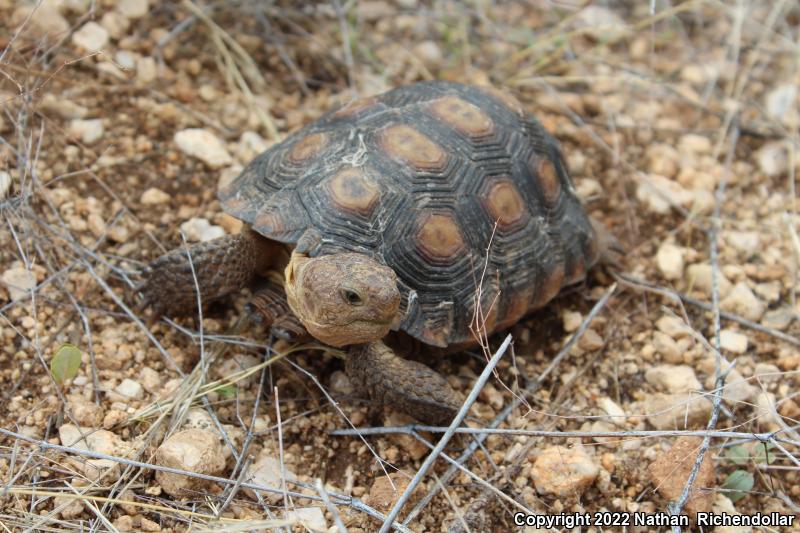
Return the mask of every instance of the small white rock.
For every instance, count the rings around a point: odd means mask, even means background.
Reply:
[[[687,336],[691,334],[691,329],[681,320],[674,316],[668,315],[664,315],[656,321],[656,325],[659,330],[665,333],[674,339],[678,339]]]
[[[155,205],[164,204],[170,202],[171,196],[165,192],[155,187],[151,187],[144,192],[141,197],[141,203],[145,205]]]
[[[720,331],[720,346],[722,349],[732,353],[741,354],[746,352],[748,347],[748,339],[746,335],[730,329],[724,329]]]
[[[218,168],[229,165],[233,160],[221,140],[208,130],[196,128],[191,128],[177,132],[174,137],[174,140],[180,150],[189,155],[198,158],[212,168]]]
[[[656,262],[659,270],[666,280],[678,280],[683,276],[684,262],[682,249],[670,243],[664,242],[659,248],[656,257]]]
[[[597,5],[590,5],[578,12],[573,20],[574,26],[583,29],[587,34],[592,36],[596,39],[604,39],[615,38],[621,35],[628,34],[630,29],[622,18],[609,8]]]
[[[151,57],[141,57],[136,62],[136,70],[137,68],[136,77],[138,82],[142,84],[148,84],[154,81],[157,76],[157,65],[155,59]]]
[[[120,50],[115,53],[114,59],[120,68],[132,70],[136,68],[136,56],[131,52],[127,50]]]
[[[598,403],[601,408],[609,417],[609,421],[615,425],[621,427],[626,426],[626,413],[619,405],[609,398],[605,397],[600,399]]]
[[[144,390],[141,384],[133,380],[126,378],[114,389],[117,393],[129,399],[140,400],[144,397]]]
[[[39,38],[48,35],[55,37],[60,37],[68,32],[70,27],[69,23],[59,12],[56,5],[52,2],[36,2],[29,5],[21,5],[14,10],[10,17],[10,26],[5,27],[17,27],[27,20],[29,21],[26,29],[30,32],[31,36]],[[23,2],[17,2],[18,5]]]
[[[789,84],[779,85],[768,93],[765,98],[765,103],[767,114],[776,119],[785,121],[791,112],[796,110],[798,91],[796,83],[787,83]]]
[[[283,486],[281,465],[279,459],[265,453],[262,454],[248,469],[246,478],[249,482],[277,489],[282,490]],[[262,496],[269,502],[275,504],[283,500],[282,494],[270,492],[261,492]],[[296,475],[285,467],[286,479],[288,481],[296,479]],[[254,494],[250,489],[245,489],[251,497],[255,498]]]
[[[412,53],[426,68],[433,68],[441,65],[443,56],[442,50],[436,42],[431,40],[425,40],[415,45],[412,49]]]
[[[583,321],[583,317],[581,313],[576,311],[564,311],[562,316],[563,328],[567,333],[571,333],[575,331],[579,328]]]
[[[727,297],[720,302],[721,309],[740,315],[748,320],[759,321],[765,310],[765,305],[757,298],[753,292],[745,282],[739,282],[733,288]]]
[[[687,207],[694,201],[694,195],[689,191],[684,188],[678,183],[663,176],[655,174],[651,174],[644,178],[640,179],[636,194],[637,198],[645,204],[650,211],[659,214],[666,214],[670,212],[672,205]]]
[[[69,125],[69,132],[72,137],[80,139],[82,143],[89,145],[103,137],[104,129],[102,119],[89,119],[85,120],[81,119],[73,119]]]
[[[65,98],[56,96],[50,93],[43,96],[40,105],[42,109],[48,112],[56,114],[65,119],[80,119],[85,118],[88,113],[88,109]]]
[[[220,171],[220,175],[219,180],[217,186],[217,190],[220,191],[227,187],[229,185],[242,173],[243,167],[242,165],[235,164]]]
[[[712,404],[702,395],[690,393],[669,394],[657,393],[647,398],[643,405],[643,410],[649,423],[655,428],[661,430],[691,428],[707,423],[712,410]]]
[[[680,348],[677,343],[672,337],[661,331],[653,331],[653,346],[657,352],[661,354],[665,362],[675,364],[683,361],[683,352]]]
[[[690,264],[686,271],[686,276],[690,287],[703,292],[709,296],[712,294],[713,270],[710,264],[706,263]],[[724,298],[730,292],[732,285],[722,271],[718,270],[717,280],[719,295]]]
[[[785,144],[778,141],[765,143],[756,153],[756,160],[761,171],[769,177],[776,177],[786,172],[788,168],[788,156]]]
[[[296,525],[300,526],[304,529],[307,529],[315,533],[323,533],[327,532],[327,522],[324,514],[321,508],[317,507],[302,507],[290,510],[285,514],[286,519],[294,521]]]
[[[187,240],[191,242],[205,242],[225,235],[225,231],[219,226],[213,225],[205,218],[193,218],[183,223],[180,227]]]
[[[99,24],[93,21],[89,21],[72,35],[72,43],[87,51],[93,52],[101,49],[108,44],[109,38],[109,32]]]
[[[744,255],[748,257],[758,252],[761,242],[761,238],[759,233],[754,231],[727,231],[723,233],[726,243]]]
[[[531,470],[531,477],[535,485],[536,491],[541,494],[550,494],[561,496],[579,494],[593,484],[599,473],[599,467],[581,445],[570,448],[562,446],[554,446],[544,450],[537,458]]]
[[[686,134],[679,139],[678,146],[678,151],[681,153],[689,153],[695,155],[700,155],[710,153],[712,148],[712,144],[709,138],[705,136],[694,134]]]
[[[240,161],[247,163],[255,157],[268,149],[270,145],[261,135],[254,131],[245,131],[241,136],[236,149],[236,153]]]
[[[701,389],[701,385],[696,376],[694,369],[685,365],[661,365],[649,368],[645,374],[645,379],[656,388],[669,393],[675,393],[696,391]]]
[[[149,8],[149,4],[148,0],[119,0],[117,4],[116,8],[121,14],[130,19],[137,19],[147,14]]]
[[[7,196],[11,188],[12,180],[11,176],[8,172],[0,171],[0,201],[4,200]]]
[[[198,429],[188,429],[174,434],[161,444],[154,456],[158,465],[176,468],[196,473],[212,475],[219,475],[225,467],[225,459],[218,435],[214,432]],[[204,480],[161,471],[156,471],[156,480],[165,492],[175,497],[182,497],[196,495],[198,491],[202,491],[209,483]]]
[[[114,39],[119,39],[124,36],[130,25],[130,21],[119,13],[114,11],[107,11],[102,17],[99,24],[105,29],[110,37]]]
[[[12,301],[16,301],[30,295],[30,291],[36,287],[36,279],[33,273],[22,267],[8,269],[3,273],[2,280],[7,288]]]

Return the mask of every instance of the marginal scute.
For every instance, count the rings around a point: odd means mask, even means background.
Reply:
[[[370,179],[363,167],[352,167],[348,166],[339,171],[328,183],[328,189],[334,203],[341,208],[367,217],[372,213],[380,198],[380,189],[376,183]]]
[[[260,233],[267,235],[281,233],[284,229],[283,219],[278,212],[268,212],[266,213],[259,213],[253,223],[253,227]]]
[[[516,291],[508,291],[505,295],[506,301],[502,318],[497,325],[498,329],[503,329],[515,324],[527,314],[531,306],[531,301],[533,294],[533,289],[524,289]]]
[[[424,255],[436,260],[452,259],[460,252],[464,252],[464,241],[457,223],[450,213],[426,213],[420,218],[419,229],[416,235],[416,241],[420,250]]]
[[[353,116],[378,105],[378,100],[374,97],[366,97],[362,98],[356,99],[347,103],[338,110],[330,115],[335,118],[345,118]]]
[[[456,96],[450,95],[435,99],[430,105],[431,112],[438,118],[461,133],[472,138],[478,138],[488,136],[494,132],[494,123],[491,117],[472,104]]]
[[[500,229],[507,229],[512,227],[522,220],[528,218],[529,214],[523,199],[519,193],[514,183],[507,178],[502,178],[493,181],[485,190],[481,196],[481,201],[488,212],[493,222],[497,222]]]
[[[383,149],[392,157],[410,165],[419,170],[443,170],[447,161],[447,155],[441,147],[428,137],[419,131],[408,125],[402,124],[396,124],[386,128],[381,134],[380,143]]]
[[[327,144],[328,139],[325,133],[319,132],[307,136],[301,139],[294,144],[288,154],[290,161],[298,165],[303,164],[319,154],[324,149]]]
[[[483,85],[478,87],[482,91],[498,100],[511,111],[520,116],[524,116],[524,109],[521,103],[512,95],[506,91],[490,85]]]
[[[561,193],[561,184],[554,164],[549,157],[535,154],[531,157],[529,164],[532,172],[538,179],[544,200],[547,206],[552,207],[556,204]]]
[[[542,289],[536,300],[531,307],[532,309],[542,307],[555,297],[563,286],[565,275],[565,267],[562,261],[552,265],[552,269],[546,276],[541,285]]]

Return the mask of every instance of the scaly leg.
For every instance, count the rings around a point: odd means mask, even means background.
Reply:
[[[154,260],[142,273],[144,280],[136,289],[144,296],[139,308],[152,307],[156,316],[165,315],[189,314],[197,311],[197,296],[195,276],[199,287],[202,304],[239,290],[247,285],[257,273],[262,271],[269,265],[277,244],[251,231],[241,233],[191,245],[188,250],[191,257],[191,264],[185,248],[177,248]]]
[[[248,304],[248,311],[261,323],[271,328],[271,332],[278,338],[293,342],[300,342],[310,339],[310,335],[300,321],[294,315],[289,307],[283,285],[271,280],[255,291]]]
[[[357,393],[381,405],[393,407],[425,423],[437,425],[446,425],[450,423],[464,401],[463,397],[451,387],[444,377],[423,364],[401,358],[382,342],[378,341],[372,343],[354,346],[349,351],[346,362],[346,371]]]

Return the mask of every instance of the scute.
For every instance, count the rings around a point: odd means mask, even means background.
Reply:
[[[314,227],[323,237],[319,254],[354,251],[371,255],[395,270],[403,300],[398,328],[427,343],[438,347],[473,341],[476,326],[491,330],[510,326],[531,310],[545,305],[564,285],[580,281],[597,256],[594,230],[573,191],[558,144],[512,95],[503,90],[444,82],[423,82],[354,101],[330,112],[255,159],[229,187],[219,193],[223,208],[267,237],[292,244],[307,230]]]

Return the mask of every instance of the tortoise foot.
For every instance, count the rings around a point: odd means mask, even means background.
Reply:
[[[401,358],[382,342],[377,342],[354,346],[349,351],[346,364],[346,371],[356,391],[380,406],[388,406],[401,411],[424,423],[434,425],[448,425],[457,413],[464,400],[460,393],[454,390],[443,376],[423,364]]]
[[[263,247],[259,242],[265,239],[248,232],[224,237],[175,249],[157,258],[141,273],[143,281],[136,289],[143,297],[138,309],[151,307],[156,317],[163,315],[173,316],[197,313],[198,291],[201,306],[220,297],[237,291],[246,286],[254,276],[262,259]]]

